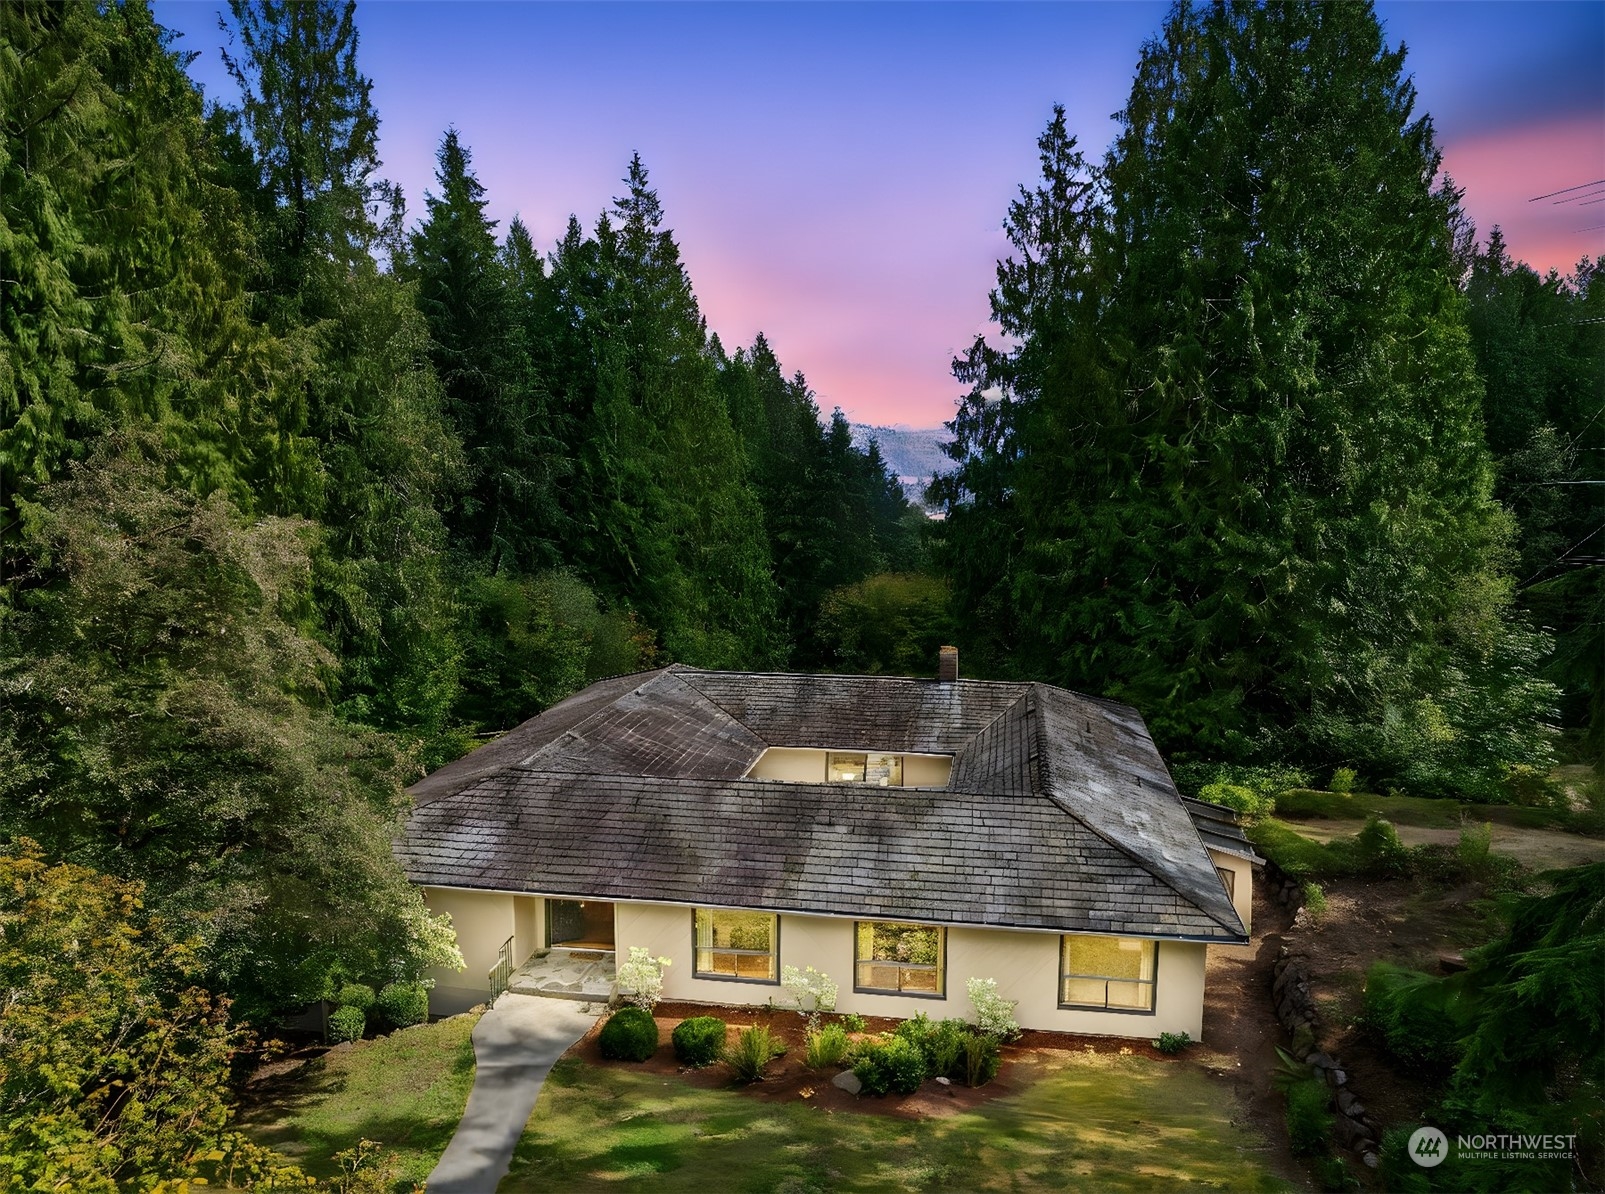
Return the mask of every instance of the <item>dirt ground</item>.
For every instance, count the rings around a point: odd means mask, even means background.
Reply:
[[[1283,1102],[1271,1081],[1279,1061],[1275,1046],[1286,1043],[1271,1001],[1272,967],[1277,958],[1292,916],[1268,898],[1266,883],[1258,882],[1255,889],[1251,942],[1245,946],[1209,946],[1206,974],[1203,1046],[1189,1051],[1189,1058],[1226,1082],[1250,1125],[1267,1144],[1266,1165],[1298,1189],[1317,1189],[1301,1161],[1291,1153],[1283,1119]]]
[[[1605,860],[1605,840],[1556,830],[1522,828],[1492,824],[1490,846],[1494,852],[1512,856],[1532,870],[1569,867]],[[1287,821],[1303,836],[1323,843],[1357,834],[1365,826],[1362,820],[1321,820]],[[1442,829],[1396,824],[1395,828],[1401,841],[1408,846],[1429,844],[1455,846],[1461,837],[1458,829]]]
[[[1286,933],[1289,946],[1308,957],[1311,987],[1320,1015],[1319,1045],[1342,1061],[1350,1076],[1350,1087],[1384,1131],[1391,1124],[1419,1122],[1435,1100],[1431,1085],[1400,1071],[1356,1023],[1363,1010],[1365,973],[1375,961],[1386,961],[1431,973],[1443,973],[1445,964],[1454,965],[1463,949],[1485,942],[1491,929],[1472,907],[1484,894],[1474,882],[1450,890],[1432,889],[1410,879],[1374,880],[1348,879],[1325,882],[1327,909],[1320,917]]]

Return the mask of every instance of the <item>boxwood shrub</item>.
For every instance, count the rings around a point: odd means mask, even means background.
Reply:
[[[342,1006],[356,1007],[366,1013],[372,1010],[376,1001],[376,993],[371,986],[358,983],[348,983],[341,986],[335,996],[334,1002]]]
[[[423,984],[394,982],[386,985],[379,991],[375,1001],[375,1008],[383,1022],[393,1028],[403,1028],[425,1022],[428,1017],[428,990]]]
[[[904,1037],[894,1037],[887,1041],[871,1043],[860,1048],[853,1072],[860,1082],[863,1092],[875,1095],[883,1095],[891,1091],[903,1094],[913,1093],[927,1077],[926,1060],[920,1048]]]
[[[675,1055],[682,1064],[699,1067],[708,1065],[718,1059],[723,1048],[726,1035],[726,1023],[715,1016],[699,1016],[686,1019],[676,1026],[671,1037]]]
[[[643,1008],[628,1005],[614,1012],[604,1024],[599,1037],[599,1046],[603,1057],[608,1059],[644,1062],[653,1056],[659,1044],[659,1031],[653,1016]]]
[[[366,1016],[361,1008],[350,1005],[340,1007],[328,1017],[328,1035],[330,1042],[341,1043],[359,1040],[363,1037],[366,1027]]]

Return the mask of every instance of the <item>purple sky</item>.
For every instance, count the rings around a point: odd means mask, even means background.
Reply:
[[[985,323],[994,261],[1006,248],[999,225],[1017,186],[1036,175],[1035,139],[1058,101],[1090,157],[1100,157],[1115,130],[1109,115],[1124,103],[1142,41],[1159,29],[1167,4],[583,4],[371,2],[359,6],[360,66],[374,81],[385,175],[402,183],[414,216],[433,181],[434,153],[448,123],[459,128],[500,225],[519,212],[542,248],[550,248],[574,211],[588,227],[616,193],[632,151],[642,153],[710,324],[732,350],[763,329],[787,370],[803,369],[826,411],[838,404],[856,421],[932,426],[949,417],[959,393],[947,365]],[[1433,115],[1447,162],[1481,231],[1501,223],[1514,256],[1568,273],[1579,257],[1605,250],[1605,204],[1528,202],[1538,194],[1605,177],[1605,2],[1460,2],[1379,3],[1390,41],[1405,40],[1422,107]],[[220,0],[157,0],[157,18],[185,35],[180,47],[203,52],[191,70],[213,98],[233,99],[217,55]]]

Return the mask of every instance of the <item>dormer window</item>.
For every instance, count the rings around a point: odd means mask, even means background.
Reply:
[[[946,788],[951,775],[953,756],[904,752],[900,753],[787,747],[770,747],[753,765],[747,774],[749,778],[811,783],[848,784],[884,787]]]
[[[880,786],[902,786],[903,762],[900,755],[844,752],[829,752],[827,759],[827,776],[829,782],[870,784]]]

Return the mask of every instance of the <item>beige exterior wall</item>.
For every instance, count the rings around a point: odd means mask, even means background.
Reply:
[[[462,972],[434,967],[425,975],[436,983],[430,994],[430,1011],[435,1014],[453,1014],[485,1001],[489,991],[489,972],[496,962],[499,949],[509,936],[516,936],[515,899],[522,899],[506,893],[466,891],[424,887],[421,894],[432,912],[450,914],[466,965]]]
[[[826,775],[826,752],[822,750],[771,747],[762,754],[749,773],[751,778],[780,780],[798,782],[824,782]]]
[[[749,772],[749,778],[818,783],[827,782],[827,751],[820,749],[771,747],[765,751]],[[905,754],[900,755],[903,761],[903,786],[918,787],[945,787],[950,780],[952,756]]]
[[[1231,888],[1233,905],[1247,931],[1252,931],[1251,918],[1252,914],[1253,872],[1252,864],[1240,857],[1213,849],[1207,849],[1212,862],[1217,869],[1230,872],[1234,877]]]
[[[1100,1035],[1152,1038],[1163,1032],[1188,1032],[1195,1040],[1202,1037],[1205,945],[1165,941],[1158,945],[1156,1004],[1154,1014],[1069,1010],[1058,1007],[1059,939],[1057,934],[954,927],[947,931],[945,996],[933,998],[854,992],[853,920],[783,914],[779,919],[780,965],[816,966],[841,986],[838,1011],[906,1019],[922,1012],[934,1019],[974,1015],[964,987],[967,977],[996,978],[1001,995],[1018,1001],[1016,1015],[1023,1027]],[[695,978],[691,907],[617,904],[618,951],[621,958],[635,945],[672,960],[665,972],[664,999],[750,1006],[787,1000],[780,985]]]
[[[903,755],[904,763],[903,785],[907,787],[925,787],[946,788],[951,776],[952,756],[916,755]]]

